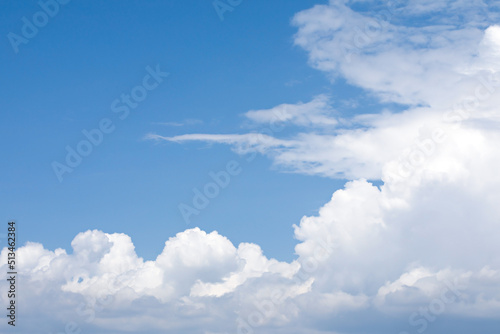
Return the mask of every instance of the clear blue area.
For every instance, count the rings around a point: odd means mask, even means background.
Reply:
[[[331,93],[334,98],[356,96],[359,92],[339,81],[332,85],[324,75],[308,66],[305,52],[293,44],[294,27],[289,24],[294,13],[312,6],[318,1],[244,1],[220,20],[211,1],[118,1],[90,2],[72,1],[59,8],[59,12],[15,53],[8,37],[9,32],[22,36],[23,16],[31,22],[40,8],[37,1],[0,1],[2,85],[2,108],[0,119],[2,162],[0,168],[0,190],[1,220],[15,219],[18,223],[20,240],[40,242],[50,249],[61,247],[71,251],[70,242],[77,233],[90,229],[99,229],[109,233],[122,232],[132,237],[137,253],[147,259],[153,259],[161,251],[166,240],[180,231],[196,226],[208,231],[216,230],[236,244],[244,241],[260,244],[266,255],[283,260],[293,259],[294,244],[292,224],[298,224],[302,215],[313,215],[344,182],[313,177],[282,173],[272,168],[268,159],[260,157],[249,163],[225,146],[208,147],[201,142],[186,145],[158,143],[142,140],[150,132],[168,136],[186,133],[244,133],[242,113],[252,109],[269,108],[282,103],[306,102],[321,93]],[[185,224],[177,207],[181,202],[190,203],[194,187],[202,187],[210,180],[208,172],[221,170],[232,159],[242,162],[243,170],[189,225]],[[72,173],[66,173],[60,184],[51,166],[53,161],[64,163],[67,144],[74,149],[84,137],[82,131],[97,128],[102,118],[110,118],[115,128]],[[170,74],[124,121],[111,111],[111,102],[143,82],[147,66],[157,66]],[[182,122],[186,119],[196,119],[204,122],[180,127],[157,124],[164,122]]]

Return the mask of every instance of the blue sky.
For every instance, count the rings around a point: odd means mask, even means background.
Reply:
[[[125,5],[111,2],[86,4],[74,2],[61,6],[60,11],[28,44],[19,44],[19,53],[14,53],[8,39],[4,39],[3,48],[5,110],[1,121],[5,162],[1,167],[3,189],[10,189],[2,194],[4,220],[16,218],[20,223],[23,240],[38,241],[50,248],[70,248],[69,241],[82,230],[95,228],[110,232],[122,232],[131,235],[140,255],[152,260],[161,250],[165,239],[187,228],[177,207],[179,203],[191,200],[193,187],[201,187],[209,180],[208,173],[224,168],[227,162],[238,157],[225,147],[198,145],[156,145],[141,139],[150,131],[172,136],[187,131],[214,132],[241,132],[241,114],[249,110],[271,107],[283,101],[293,103],[333,89],[323,75],[307,66],[305,53],[292,45],[293,28],[288,24],[293,13],[310,6],[313,2],[272,2],[263,11],[261,5],[245,1],[221,21],[211,3],[158,1],[145,4],[132,1]],[[278,173],[269,169],[269,161],[259,158],[244,167],[244,172],[193,221],[195,226],[222,231],[235,242],[247,241],[261,243],[268,255],[285,260],[292,259],[294,242],[289,228],[305,214],[312,214],[331,194],[331,189],[342,185],[341,181]],[[100,120],[106,117],[111,118],[117,127],[76,169],[59,183],[51,167],[52,161],[64,161],[66,144],[75,147],[84,137],[80,131],[96,128]],[[123,122],[110,109],[111,102],[141,82],[148,66],[157,66],[171,75],[156,89]],[[21,34],[22,18],[40,10],[36,2],[4,3],[2,13],[3,31]],[[187,126],[166,126],[159,123],[173,122],[182,123],[186,118],[199,121]],[[350,88],[338,86],[343,92]]]
[[[20,292],[19,333],[62,332],[67,324],[87,333],[193,333],[218,334],[246,332],[327,334],[382,333],[471,333],[496,333],[499,325],[500,282],[498,185],[500,98],[500,8],[495,1],[440,0],[436,1],[293,0],[263,1],[117,1],[95,2],[44,0],[0,3],[3,110],[0,114],[2,164],[0,168],[0,207],[3,221],[15,220],[18,225]],[[82,152],[87,146],[91,151],[72,167],[67,164],[68,149]],[[199,208],[192,200],[211,186],[217,193]],[[216,186],[213,173],[227,177],[227,185]],[[0,270],[6,269],[7,249],[2,249]],[[45,19],[34,32],[28,26]],[[0,331],[12,330],[2,321]],[[1,305],[9,302],[2,292]]]

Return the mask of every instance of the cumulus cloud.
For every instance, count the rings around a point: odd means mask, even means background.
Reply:
[[[251,279],[257,279],[265,275],[290,281],[291,290],[296,284],[291,279],[298,270],[298,263],[286,263],[266,258],[257,244],[242,243],[237,248],[226,238],[215,232],[207,233],[195,227],[180,233],[166,241],[164,249],[154,261],[145,261],[136,254],[130,237],[119,233],[109,234],[96,230],[79,233],[72,242],[73,254],[67,254],[62,248],[51,252],[38,243],[29,243],[18,249],[18,257],[30,260],[19,264],[20,280],[23,284],[23,292],[31,302],[26,313],[37,313],[52,318],[48,313],[55,310],[39,310],[38,306],[49,301],[56,301],[56,310],[66,322],[71,320],[84,326],[101,325],[111,328],[116,328],[111,318],[120,317],[120,328],[137,328],[176,329],[175,325],[152,321],[148,310],[127,316],[121,314],[140,309],[142,305],[147,305],[146,309],[158,307],[165,311],[173,308],[178,316],[209,316],[211,311],[201,297],[212,297],[216,299],[230,293]],[[4,248],[0,255],[1,260],[6,263],[8,249]],[[228,305],[222,305],[218,312],[227,312]],[[7,302],[6,296],[1,295],[2,303]],[[6,282],[1,282],[0,286],[6,289]],[[6,264],[1,268],[6,271]]]
[[[134,332],[237,333],[361,333],[414,332],[440,333],[440,326],[432,326],[438,317],[471,320],[461,324],[464,332],[496,333],[500,319],[500,258],[497,251],[500,240],[500,177],[496,167],[500,165],[500,61],[500,27],[494,24],[499,15],[490,1],[413,1],[378,7],[366,12],[354,10],[356,2],[332,2],[299,12],[291,21],[297,28],[294,43],[307,52],[310,64],[334,80],[341,77],[383,101],[406,105],[402,112],[389,110],[346,118],[338,114],[327,95],[318,95],[308,102],[289,103],[245,113],[247,120],[267,127],[264,133],[224,134],[188,134],[172,137],[150,134],[148,138],[173,142],[204,141],[230,145],[238,154],[257,152],[269,156],[280,168],[300,173],[347,179],[344,189],[337,190],[315,216],[305,216],[294,227],[296,260],[286,263],[265,257],[257,244],[242,243],[237,247],[217,232],[206,233],[197,228],[180,233],[166,241],[164,251],[152,262],[137,257],[130,236],[89,230],[74,237],[72,255],[61,249],[52,251],[32,242],[19,249],[19,258],[26,259],[20,267],[21,279],[29,283],[23,290],[30,302],[24,311],[34,319],[32,327],[38,329],[41,317],[52,320],[51,325],[71,320],[98,333]],[[369,179],[383,180],[382,186],[375,186]],[[5,248],[0,255],[4,264],[8,253]],[[287,135],[280,136],[282,127],[288,127]],[[464,15],[440,15],[445,11]],[[49,304],[60,312],[54,314]]]

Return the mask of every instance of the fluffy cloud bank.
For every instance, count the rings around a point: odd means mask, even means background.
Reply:
[[[304,103],[284,104],[267,109],[249,111],[246,116],[250,121],[267,126],[265,134],[190,134],[174,137],[150,135],[153,139],[177,142],[208,141],[231,145],[237,153],[257,152],[268,156],[281,168],[301,173],[349,179],[343,190],[337,190],[316,216],[305,217],[294,226],[297,259],[290,264],[266,258],[257,244],[234,244],[216,232],[207,233],[198,229],[187,230],[169,239],[155,262],[138,258],[131,240],[127,235],[88,231],[75,236],[72,255],[61,249],[51,251],[31,242],[19,250],[21,279],[23,314],[32,319],[25,332],[55,331],[54,324],[75,326],[93,333],[148,333],[155,332],[192,333],[415,333],[469,332],[497,333],[500,322],[500,206],[500,177],[496,167],[500,165],[500,27],[494,24],[498,18],[496,4],[479,1],[410,1],[391,5],[377,4],[369,11],[362,11],[364,1],[349,4],[335,1],[298,13],[292,21],[298,30],[294,42],[308,53],[310,64],[335,80],[339,75],[382,101],[405,104],[404,111],[382,110],[345,119],[334,112],[335,102],[321,94]],[[297,131],[288,137],[279,137],[282,126]],[[381,179],[384,185],[378,187],[366,180]],[[4,264],[7,254],[5,248],[0,255]]]
[[[228,319],[236,302],[223,297],[242,286],[265,275],[271,279],[290,281],[290,293],[293,297],[305,290],[300,283],[294,284],[291,279],[299,270],[298,262],[286,263],[266,258],[258,245],[243,243],[236,248],[228,239],[215,232],[207,233],[196,228],[180,233],[166,241],[164,251],[153,261],[145,261],[137,256],[129,236],[117,233],[109,234],[95,230],[78,234],[72,242],[72,255],[61,249],[50,251],[35,243],[30,243],[18,249],[18,258],[27,259],[19,264],[21,291],[20,304],[26,306],[24,313],[49,319],[55,317],[65,322],[73,322],[89,328],[94,332],[109,330],[131,330],[135,331],[168,329],[175,330],[185,329],[186,323],[179,323],[181,317],[211,318],[220,312]],[[150,318],[153,314],[165,312],[165,323]],[[32,323],[32,328],[24,322],[25,329],[40,329],[41,324]],[[2,261],[6,262],[8,250],[5,248],[0,255]],[[209,307],[213,302],[220,303],[218,310]],[[6,296],[1,295],[2,302],[7,302]],[[47,327],[48,332],[56,329]],[[124,316],[123,312],[133,314]],[[214,318],[212,326],[218,321]],[[228,301],[227,305],[220,300]],[[2,282],[3,289],[6,284]]]

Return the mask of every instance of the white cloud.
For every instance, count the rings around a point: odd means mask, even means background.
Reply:
[[[334,119],[331,114],[333,110],[325,96],[321,95],[306,103],[283,104],[270,109],[246,112],[245,116],[258,124],[268,123],[262,134],[190,134],[167,138],[156,135],[151,137],[175,142],[202,141],[229,144],[239,153],[258,152],[270,156],[275,164],[287,170],[307,174],[316,174],[329,177],[353,179],[359,178],[380,179],[384,170],[395,164],[404,164],[419,145],[437,130],[450,132],[451,123],[464,123],[498,121],[499,115],[496,107],[500,102],[500,64],[498,60],[500,28],[494,25],[486,26],[497,16],[484,14],[488,6],[459,1],[437,2],[440,8],[451,7],[455,10],[466,11],[464,21],[453,26],[444,15],[423,26],[404,26],[399,18],[421,13],[422,3],[411,2],[405,6],[383,8],[378,14],[357,13],[342,3],[333,1],[327,5],[318,5],[295,16],[292,23],[299,28],[294,42],[307,51],[310,63],[333,78],[339,76],[375,95],[384,101],[408,104],[408,109],[401,113],[386,112],[381,114],[360,115],[349,120],[342,119],[341,128],[338,117]],[[304,130],[286,138],[279,138],[281,129],[275,125],[280,117],[290,124],[308,126],[310,131]],[[320,124],[325,132],[318,132],[315,128]],[[454,132],[458,138],[467,132]],[[480,23],[476,17],[482,13],[483,19]]]
[[[290,123],[302,126],[334,126],[339,122],[332,116],[333,110],[329,103],[329,98],[325,95],[320,95],[315,97],[312,101],[306,103],[288,104],[282,104],[270,109],[256,110],[252,110],[246,113],[245,116],[252,121],[259,123]]]
[[[430,105],[434,107],[447,108],[463,94],[471,91],[471,85],[475,84],[475,78],[464,72],[484,61],[482,54],[477,54],[478,47],[484,33],[482,27],[489,22],[495,22],[494,18],[482,17],[482,22],[475,22],[473,18],[455,25],[449,24],[447,15],[434,16],[435,21],[420,27],[402,25],[407,21],[402,19],[424,7],[431,12],[435,10],[421,2],[411,2],[406,6],[398,9],[391,7],[384,8],[378,13],[361,14],[336,1],[331,1],[330,5],[318,5],[295,16],[293,22],[299,29],[294,42],[308,52],[311,65],[327,73],[332,77],[343,76],[351,83],[366,89],[376,94],[384,100],[416,105]],[[471,16],[473,12],[470,8],[479,8],[460,1],[434,1],[433,4],[442,8],[459,5],[460,15]]]

